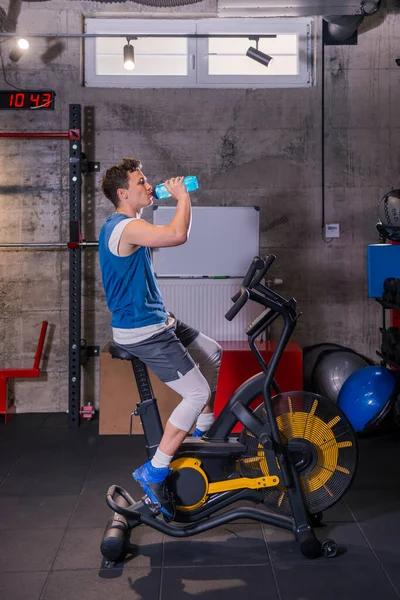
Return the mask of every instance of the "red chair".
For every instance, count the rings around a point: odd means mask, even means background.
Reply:
[[[11,415],[15,412],[15,406],[8,407],[7,390],[8,379],[13,378],[36,378],[40,376],[39,364],[41,359],[48,322],[44,321],[42,324],[41,331],[35,357],[33,368],[29,369],[0,369],[0,414],[4,414],[5,424]]]
[[[222,360],[219,375],[214,410],[215,417],[219,414],[237,388],[246,380],[261,371],[261,367],[245,341],[221,341],[220,344],[223,350]],[[302,350],[297,342],[290,340],[283,353],[276,372],[276,381],[282,392],[294,391],[303,389],[303,357]],[[268,341],[256,344],[265,361],[269,362],[276,347],[276,342]],[[262,396],[251,404],[253,409],[263,401]],[[244,428],[239,423],[232,431],[239,432]]]

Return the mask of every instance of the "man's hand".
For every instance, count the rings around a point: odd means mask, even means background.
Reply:
[[[173,197],[179,201],[180,199],[188,196],[187,190],[183,182],[184,176],[180,177],[172,178],[166,181],[164,185],[168,191]]]

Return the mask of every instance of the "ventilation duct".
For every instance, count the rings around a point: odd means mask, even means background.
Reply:
[[[11,33],[15,32],[17,27],[17,23],[21,10],[22,0],[10,0],[8,11],[7,13],[1,6],[0,9],[0,31],[6,33]]]
[[[7,20],[7,14],[5,10],[0,6],[0,32],[6,33],[7,31],[8,33]]]
[[[324,16],[324,20],[326,24],[324,27],[324,39],[325,43],[329,43],[331,45],[338,44],[342,44],[347,41],[348,41],[353,37],[357,30],[359,25],[364,21],[364,15],[353,15],[351,16],[347,15],[345,16]]]
[[[379,10],[381,2],[379,1],[378,2],[364,3],[360,5],[360,14],[336,16],[324,16],[323,19],[324,32],[323,30],[324,39],[324,43],[330,45],[353,44],[357,43],[357,32],[358,28],[366,16],[371,16]]]

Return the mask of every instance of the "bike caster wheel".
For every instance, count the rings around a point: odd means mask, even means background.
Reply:
[[[338,547],[335,541],[331,539],[329,539],[322,542],[321,547],[321,553],[324,557],[331,558],[335,557],[336,556],[338,551]]]

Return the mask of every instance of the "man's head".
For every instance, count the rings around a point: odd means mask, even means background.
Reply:
[[[105,196],[113,203],[116,208],[129,207],[138,212],[143,208],[152,204],[152,187],[148,182],[141,170],[142,168],[140,161],[132,158],[123,158],[121,163],[110,168],[106,172],[101,181],[101,187]]]

